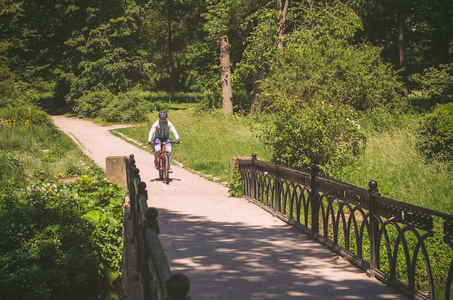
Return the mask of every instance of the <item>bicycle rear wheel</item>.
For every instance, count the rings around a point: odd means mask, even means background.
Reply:
[[[163,174],[164,180],[166,184],[169,184],[169,164],[168,157],[166,154],[164,157],[163,164],[164,162]]]

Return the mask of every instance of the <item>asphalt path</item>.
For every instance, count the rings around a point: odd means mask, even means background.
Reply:
[[[190,296],[195,300],[202,299],[385,299],[407,299],[394,290],[367,276],[362,272],[295,229],[245,199],[229,197],[228,190],[224,185],[207,180],[174,164],[169,186],[159,181],[157,172],[153,166],[153,154],[138,148],[120,138],[111,134],[109,130],[124,126],[119,125],[104,127],[89,121],[61,116],[52,116],[55,125],[72,138],[80,147],[96,164],[105,169],[107,156],[127,156],[134,154],[141,178],[146,184],[149,197],[148,206],[157,208],[159,212],[160,238],[172,270],[182,272],[188,276],[191,282]],[[173,151],[178,151],[178,145],[174,145]]]

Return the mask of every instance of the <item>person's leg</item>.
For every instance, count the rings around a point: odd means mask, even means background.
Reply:
[[[166,149],[166,150],[168,154],[169,165],[169,169],[171,170],[172,158],[172,143],[171,145],[170,140],[167,140]]]
[[[154,156],[154,160],[155,168],[158,168],[158,159],[160,154],[161,148],[160,141],[161,143],[160,139],[155,139],[154,144],[155,142],[154,147],[155,151]]]

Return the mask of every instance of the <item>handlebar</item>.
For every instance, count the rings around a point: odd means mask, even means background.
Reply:
[[[171,142],[149,142],[147,143],[156,145],[160,144],[162,145],[165,144],[178,144],[181,142],[173,142],[169,141]]]

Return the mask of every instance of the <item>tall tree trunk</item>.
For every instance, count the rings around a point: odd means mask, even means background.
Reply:
[[[405,43],[404,38],[404,20],[402,16],[400,16],[398,22],[398,45],[399,61],[399,65],[402,70],[402,79],[404,83],[404,93],[405,97],[408,97],[407,78],[406,61]]]
[[[277,45],[278,50],[282,50],[284,45],[283,43],[285,26],[286,17],[289,4],[289,0],[285,0],[285,3],[283,8],[282,5],[282,0],[277,0],[277,7],[279,12],[278,27],[278,34],[279,40],[278,47]]]
[[[230,61],[230,47],[228,43],[228,39],[225,35],[224,37],[220,37],[220,53],[221,75],[222,98],[223,108],[223,113],[228,117],[233,115],[232,94],[231,76]]]

